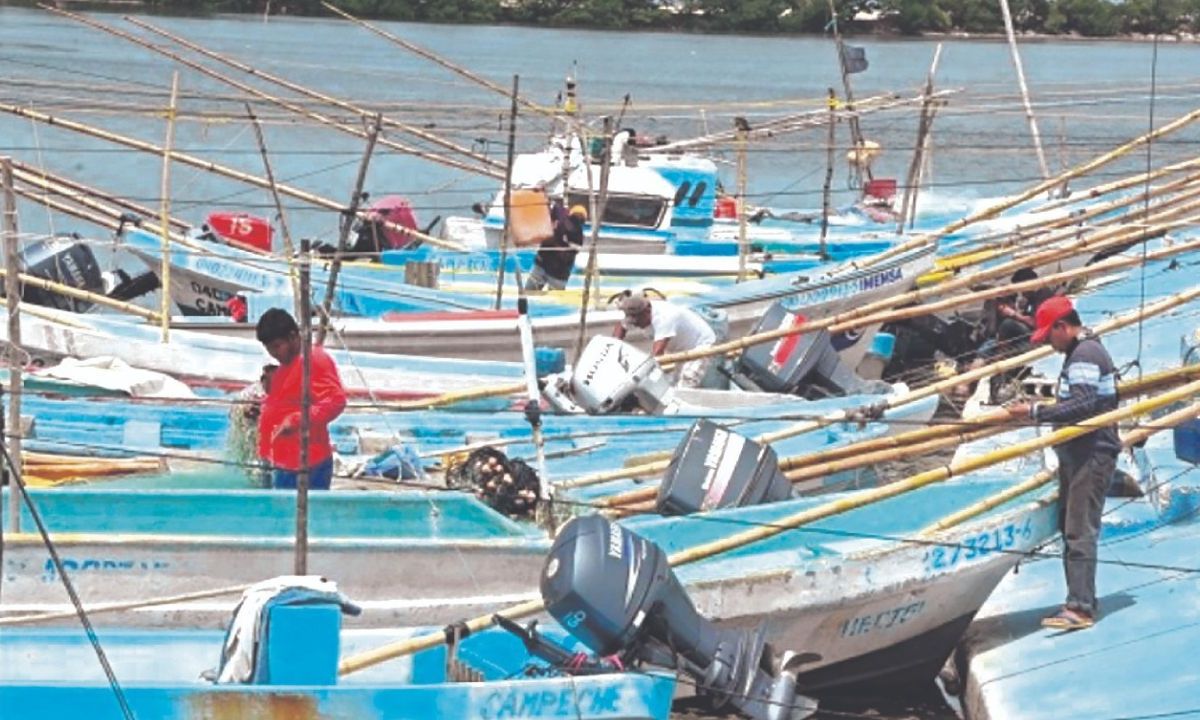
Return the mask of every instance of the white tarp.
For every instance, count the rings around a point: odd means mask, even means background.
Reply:
[[[133,397],[160,398],[192,398],[196,396],[187,385],[165,374],[156,371],[134,368],[121,359],[109,356],[84,359],[65,358],[59,365],[34,371],[33,375],[127,394]]]

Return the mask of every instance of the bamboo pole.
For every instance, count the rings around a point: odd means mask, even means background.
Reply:
[[[1043,345],[1011,358],[956,375],[900,395],[884,396],[870,411],[881,412],[903,406],[937,394],[956,385],[969,383],[996,373],[1028,365],[1052,353],[1050,346]],[[559,487],[565,489],[589,486],[619,479],[642,477],[662,472],[669,464],[670,452],[665,452],[651,460],[616,470],[593,473],[559,483]],[[1150,304],[1124,315],[1115,317],[1097,325],[1094,329],[1099,334],[1110,332],[1132,325],[1140,320],[1160,314],[1200,297],[1200,285],[1189,290]],[[755,442],[768,444],[852,418],[863,409],[836,410],[819,418],[804,421],[785,429],[756,436]]]
[[[315,343],[323,346],[329,325],[333,300],[336,294],[336,286],[342,263],[342,258],[354,220],[358,215],[362,197],[362,192],[371,158],[381,130],[381,115],[377,114],[368,129],[366,145],[359,166],[354,188],[346,211],[341,214],[338,241],[326,282],[326,292],[321,306]]]
[[[118,37],[163,56],[249,95],[279,106],[344,133],[365,138],[363,133],[338,122],[334,119],[282,98],[271,95],[166,49],[152,44],[122,30],[83,16],[43,4],[39,7],[106,33]],[[495,178],[496,174],[483,168],[479,168],[431,153],[403,143],[389,141],[384,144],[397,150],[443,165]]]
[[[916,218],[916,202],[920,186],[919,178],[933,116],[934,107],[932,98],[933,82],[939,63],[943,43],[938,43],[927,75],[924,95],[926,99],[922,104],[914,153],[905,180],[904,193],[895,234],[902,234],[906,225]]]
[[[105,603],[86,607],[89,616],[132,610],[136,610],[163,605],[190,602],[244,592],[252,585],[244,584],[202,591],[124,602]],[[50,612],[0,618],[0,627],[28,625],[58,620],[75,618],[78,613],[74,610]]]
[[[929,537],[939,532],[962,523],[1019,497],[1055,479],[1058,475],[1048,470],[1043,470],[1026,480],[993,496],[947,516],[921,530],[917,537]],[[1185,407],[1153,420],[1147,425],[1142,425],[1129,431],[1122,436],[1122,447],[1128,448],[1144,441],[1161,430],[1172,428],[1184,422],[1195,419],[1200,412],[1200,403],[1193,403]]]
[[[908,251],[930,244],[980,221],[992,218],[1007,210],[1080,176],[1084,175],[1122,157],[1140,146],[1178,130],[1200,119],[1200,108],[1182,116],[1111,151],[1050,178],[1014,196],[955,221],[932,233],[921,235],[908,242],[902,243],[864,261],[863,267],[869,267]]]
[[[921,455],[950,446],[968,442],[1009,430],[1010,417],[1005,410],[996,410],[959,422],[934,425],[883,437],[869,439],[818,452],[779,458],[778,467],[794,483],[837,472]],[[1122,398],[1160,391],[1163,387],[1200,378],[1200,366],[1186,366],[1144,375],[1141,379],[1122,382],[1117,391]],[[652,500],[657,496],[658,488],[654,486],[634,489],[605,497],[599,504],[605,508],[615,508]]]
[[[53,191],[74,199],[85,196],[98,199],[137,214],[145,218],[153,218],[158,212],[145,206],[94,188],[79,182],[18,161],[12,160],[15,175],[17,179],[30,184],[53,183],[63,187]],[[185,231],[191,228],[191,223],[172,217],[169,222],[175,230]]]
[[[1039,166],[1043,179],[1050,178],[1050,173],[1042,145],[1040,133],[1030,99],[1022,63],[1018,49],[1008,0],[999,0],[1009,48],[1017,79],[1025,114],[1033,141]]]
[[[748,135],[750,128],[745,118],[739,116],[734,118],[734,122],[737,129],[737,166],[738,200],[737,204],[738,214],[738,269],[736,282],[740,283],[745,281],[746,275],[747,258],[749,250],[747,235],[747,169]]]
[[[291,235],[271,164],[263,130],[249,102],[243,103],[254,130],[257,143],[263,163],[267,181],[280,226],[284,251],[287,261],[289,278],[293,293],[293,309],[298,316],[300,312],[299,293],[299,279],[295,264],[295,250]]]
[[[833,332],[881,322],[927,314],[930,304],[886,312],[889,307],[919,302],[937,296],[942,285],[931,289],[918,289],[825,318],[811,320],[790,327],[720,343],[703,350],[670,354],[660,357],[660,365],[666,366],[710,355],[727,354],[790,335],[827,329]],[[1184,219],[1173,225],[1151,226],[1140,232],[1127,228],[1129,234],[1106,236],[1101,243],[1091,244],[1082,240],[1083,246],[1070,248],[1066,251],[1047,251],[1038,255],[1009,262],[963,276],[949,283],[955,289],[994,277],[1011,275],[1018,268],[1055,260],[1085,251],[1093,252],[1122,243],[1144,241],[1161,235],[1173,227],[1184,227],[1192,221]],[[937,304],[942,309],[965,305],[1027,289],[1034,289],[1118,267],[1129,259],[1115,257],[1090,266],[1049,275],[1032,280],[951,297]],[[519,392],[524,388],[523,384],[512,383],[454,392],[401,405],[403,409],[428,409],[464,401],[507,395]],[[648,468],[638,465],[639,472],[626,474],[600,473],[601,481],[640,476],[662,468]],[[1150,257],[1159,258],[1173,254],[1169,247],[1151,252]],[[839,416],[834,422],[846,419]]]
[[[1031,212],[1038,213],[1048,211],[1094,199],[1101,196],[1140,185],[1164,176],[1184,171],[1200,168],[1200,156],[1192,159],[1163,167],[1149,173],[1142,172],[1117,180],[1074,193],[1067,197],[1045,203],[1034,208]]]
[[[35,110],[6,103],[0,103],[0,111],[20,117],[69,130],[159,156],[164,155],[164,150],[156,145],[57,116],[52,116]],[[262,178],[181,152],[172,152],[171,157],[174,162],[193,167],[224,177],[268,190],[272,184]],[[333,200],[284,184],[276,184],[278,191],[282,194],[324,209],[340,212],[344,209],[343,205]],[[385,226],[414,236],[429,244],[453,250],[466,250],[463,245],[431,236],[390,222],[384,222]],[[359,217],[366,217],[366,212],[360,212]]]
[[[311,429],[311,363],[312,345],[310,276],[311,272],[311,250],[308,239],[302,239],[301,246],[299,281],[301,293],[299,300],[301,311],[299,322],[301,345],[301,386],[299,416],[299,464],[297,479],[294,574],[307,575],[309,528],[308,521],[310,476],[311,476],[309,445]]]
[[[125,20],[143,29],[172,41],[204,56],[253,76],[329,105],[355,113],[368,120],[374,119],[378,113],[344,100],[333,97],[220,54],[133,16],[123,16]],[[383,126],[395,128],[433,144],[481,163],[486,167],[498,168],[497,164],[489,158],[421,128],[382,116],[380,120]]]
[[[162,321],[159,313],[130,303],[113,299],[106,296],[65,285],[23,273],[18,273],[17,278],[22,285],[36,287],[68,297],[87,301],[139,316],[153,323],[158,324]],[[8,277],[7,269],[0,269],[0,276]]]
[[[762,541],[791,530],[871,504],[885,500],[1059,444],[1128,418],[1145,414],[1200,393],[1200,379],[1171,391],[1095,417],[1076,425],[1060,429],[1041,437],[1015,443],[985,454],[951,462],[944,466],[912,475],[895,483],[863,491],[715,540],[672,553],[669,557],[670,566],[676,567],[706,559]],[[346,675],[386,661],[438,646],[444,642],[444,634],[439,632],[402,640],[343,660],[339,667],[339,674]],[[514,620],[543,611],[544,603],[540,600],[530,600],[498,613]],[[492,623],[492,614],[470,619],[465,625],[472,631],[482,630]]]
[[[855,149],[861,152],[865,144],[855,107],[853,91],[846,65],[846,57],[845,46],[840,31],[837,11],[834,0],[827,0],[831,16],[830,24],[835,41],[838,58],[838,63],[846,100],[845,105],[846,110],[851,113],[849,117],[849,124],[852,141]],[[855,164],[856,171],[865,171],[868,179],[872,177],[869,163]]]
[[[518,103],[519,76],[514,74],[512,86],[507,149],[507,158],[504,179],[504,220],[502,233],[500,241],[500,252],[494,308],[498,310],[502,307],[503,290],[508,246],[511,240],[512,220],[512,175],[515,152],[515,140]]]
[[[14,466],[8,471],[18,478],[23,477],[23,456],[21,450],[21,422],[22,370],[24,362],[21,357],[20,306],[21,290],[18,280],[20,266],[17,206],[14,189],[13,168],[10,157],[0,157],[0,184],[3,196],[3,219],[5,266],[5,288],[8,322],[9,402],[7,422],[7,437],[0,437],[0,441],[12,447],[9,457]],[[10,532],[19,532],[20,522],[20,494],[15,485],[10,489],[9,518]],[[0,534],[0,549],[3,544],[3,538]]]
[[[834,166],[836,131],[836,114],[838,103],[834,89],[829,87],[827,100],[829,117],[829,124],[826,149],[826,166],[822,191],[822,209],[819,240],[819,258],[823,261],[828,261],[829,257],[826,246],[831,208],[831,197]]]
[[[170,96],[167,114],[167,127],[164,145],[160,191],[160,222],[162,259],[160,273],[161,284],[160,297],[161,343],[168,343],[170,338],[171,297],[170,282],[171,261],[170,205],[170,177],[172,150],[174,138],[179,81],[179,72],[174,71],[172,77]]]
[[[573,360],[577,363],[584,350],[586,327],[586,321],[592,284],[596,282],[598,242],[599,235],[606,209],[608,193],[608,185],[612,162],[612,150],[613,122],[611,116],[605,116],[603,123],[603,151],[600,175],[600,185],[598,195],[591,195],[591,228],[588,259],[581,304],[579,330]],[[586,147],[583,149],[585,162],[590,169],[591,164]]]
[[[506,89],[428,50],[395,35],[373,24],[358,18],[328,2],[321,2],[322,6],[341,17],[406,50],[435,63],[468,80],[496,93],[507,97],[509,93]],[[543,115],[553,117],[555,112],[518,96],[518,102],[528,109]]]

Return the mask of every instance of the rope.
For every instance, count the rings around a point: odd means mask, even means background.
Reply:
[[[1159,34],[1158,22],[1160,14],[1160,0],[1155,0],[1152,13],[1155,23],[1152,51],[1151,74],[1151,86],[1148,110],[1148,130],[1151,134],[1146,143],[1146,180],[1144,192],[1144,207],[1148,214],[1150,205],[1150,189],[1149,178],[1152,168],[1153,146],[1154,142],[1153,133],[1157,92],[1157,77]],[[1139,307],[1144,309],[1146,289],[1146,266],[1145,257],[1148,247],[1142,243],[1142,262],[1140,267],[1139,290]],[[1137,331],[1137,356],[1134,362],[1138,369],[1139,379],[1142,373],[1141,360],[1143,348],[1143,322],[1139,316]]]

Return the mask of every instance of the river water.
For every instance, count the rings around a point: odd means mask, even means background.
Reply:
[[[827,87],[840,88],[833,46],[829,39],[600,32],[508,27],[447,26],[382,23],[383,27],[507,88],[518,74],[521,94],[537,103],[552,104],[568,73],[579,81],[581,106],[587,117],[620,113],[625,96],[624,124],[646,134],[679,138],[730,128],[736,115],[752,125],[783,114],[821,108]],[[347,23],[332,20],[238,17],[151,19],[172,32],[276,74],[422,127],[504,162],[509,101]],[[1074,165],[1146,131],[1152,122],[1159,124],[1195,109],[1200,85],[1200,46],[1166,43],[1157,48],[1142,42],[1039,41],[1022,44],[1023,58],[1051,169]],[[41,11],[0,6],[0,103],[31,108],[161,144],[172,62],[124,41]],[[935,119],[928,203],[949,207],[1027,187],[1040,177],[1006,44],[988,40],[945,39],[935,85],[953,91]],[[0,113],[0,152],[157,208],[162,161],[86,136]],[[353,186],[364,142],[257,101],[277,179],[343,202]],[[264,167],[239,97],[225,85],[187,70],[183,71],[176,149],[260,176]],[[380,148],[370,164],[366,187],[373,195],[400,194],[412,198],[422,223],[467,209],[495,191],[495,181]],[[827,154],[825,132],[811,131],[754,143],[749,150],[750,201],[785,207],[818,207]],[[937,41],[853,39],[865,48],[871,68],[851,77],[858,98],[891,93],[910,96],[923,84]],[[210,209],[236,209],[271,214],[268,193],[176,165],[172,175],[171,212],[197,224]],[[903,178],[916,137],[917,112],[912,107],[863,117],[864,134],[884,147],[876,174]],[[840,708],[831,717],[951,717],[936,700],[912,705],[872,702]],[[294,233],[328,240],[336,234],[336,216],[287,199],[285,205]],[[22,201],[20,223],[25,232],[95,231]],[[1154,165],[1195,152],[1200,135],[1191,128],[1150,147]],[[518,150],[539,148],[551,131],[547,121],[523,114],[518,123]],[[835,188],[839,202],[852,198],[842,157],[850,139],[839,127]],[[1144,168],[1148,155],[1144,149],[1105,170],[1102,179]],[[727,148],[716,151],[732,187],[734,154]],[[115,13],[91,16],[138,34]],[[333,121],[357,126],[358,120],[340,111],[326,111]]]
[[[730,128],[736,115],[754,124],[779,115],[821,108],[827,87],[841,88],[832,42],[823,38],[722,36],[382,23],[389,30],[507,88],[518,74],[522,95],[538,103],[552,104],[568,73],[578,78],[581,108],[589,118],[619,113],[628,94],[623,123],[645,134],[679,138]],[[202,45],[299,83],[378,109],[504,162],[509,101],[350,24],[333,20],[223,16],[212,18],[147,18]],[[1022,54],[1051,169],[1075,164],[1146,131],[1150,123],[1152,75],[1156,125],[1193,110],[1200,87],[1200,45],[1165,43],[1158,47],[1142,42],[1041,41],[1023,44]],[[166,132],[164,116],[173,62],[118,38],[42,11],[0,7],[0,95],[5,103],[24,105],[161,145]],[[958,202],[1022,189],[1040,177],[1006,44],[998,41],[945,39],[935,85],[954,92],[935,118],[927,201],[953,209]],[[0,113],[0,149],[24,160],[157,207],[162,161],[91,138]],[[364,142],[257,100],[276,177],[304,189],[345,203],[352,189]],[[260,176],[264,166],[236,90],[184,68],[175,146],[179,150]],[[399,194],[411,197],[423,224],[440,215],[466,214],[472,202],[490,197],[496,181],[380,148],[372,160],[365,187],[374,195]],[[826,134],[813,130],[754,143],[748,152],[750,202],[781,207],[817,208],[826,164]],[[851,77],[857,98],[893,93],[909,97],[924,83],[936,41],[864,39],[851,41],[865,47],[871,68]],[[198,223],[209,209],[244,209],[267,214],[272,202],[266,192],[177,165],[172,174],[172,213]],[[875,174],[903,178],[916,140],[917,110],[908,107],[862,118],[863,135],[884,146]],[[285,201],[295,233],[329,239],[337,230],[331,213]],[[524,113],[518,120],[517,149],[531,151],[546,141],[549,121]],[[31,232],[77,229],[72,223],[23,206],[22,228]],[[839,203],[852,198],[843,159],[849,132],[840,126],[834,186]],[[1200,140],[1200,134],[1188,130],[1151,147],[1155,163]],[[735,186],[734,150],[717,150],[729,187]],[[1143,151],[1106,170],[1108,176],[1145,166]],[[146,37],[115,13],[91,16]],[[346,112],[321,108],[335,121],[359,126]],[[393,131],[388,137],[406,142],[412,139]],[[263,84],[270,94],[290,94]]]

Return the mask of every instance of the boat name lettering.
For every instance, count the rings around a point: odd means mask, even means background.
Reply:
[[[789,300],[788,307],[793,308],[803,308],[845,298],[858,293],[875,289],[902,280],[904,276],[901,267],[892,267],[867,276],[840,282],[798,293]]]
[[[609,556],[619,560],[622,558],[623,539],[620,527],[615,524],[611,524],[609,534]]]
[[[621,687],[608,686],[600,688],[566,689],[558,691],[527,692],[518,690],[496,691],[488,695],[478,715],[486,720],[501,720],[509,718],[576,717],[581,714],[588,715],[616,714],[620,709]]]
[[[616,345],[615,343],[609,343],[604,346],[595,361],[588,370],[583,381],[583,385],[590,385],[596,374],[599,370],[607,356]]]
[[[704,462],[704,467],[712,469],[717,467],[725,450],[728,440],[729,432],[721,428],[715,428],[712,442],[706,454]]]
[[[922,613],[926,603],[922,600],[873,614],[855,617],[845,621],[841,624],[840,633],[842,637],[853,637],[862,635],[875,631],[883,631],[903,624]]]
[[[256,288],[271,288],[283,284],[275,276],[255,269],[222,260],[201,257],[194,261],[196,270],[220,280],[225,280]],[[282,277],[287,277],[285,272]]]
[[[81,572],[115,572],[161,570],[169,567],[169,563],[159,560],[124,560],[89,558],[85,559],[61,558],[63,569],[70,573]],[[47,558],[43,570],[43,580],[47,582],[58,582],[58,576],[56,568],[52,559]]]
[[[962,536],[958,541],[932,547],[926,553],[925,562],[927,571],[937,571],[950,569],[960,564],[982,558],[997,552],[1002,552],[1014,546],[1019,538],[1025,540],[1030,539],[1033,531],[1031,520],[1027,518],[1022,522],[1009,523],[989,531]]]

